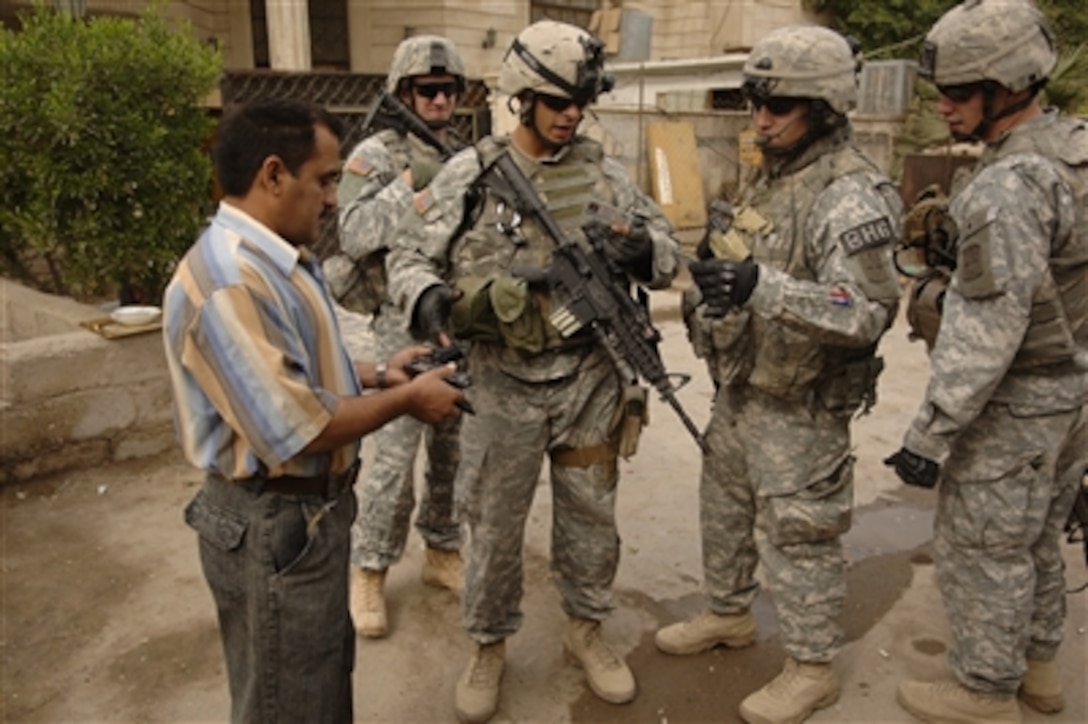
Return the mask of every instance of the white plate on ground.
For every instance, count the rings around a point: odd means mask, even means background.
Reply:
[[[161,317],[162,311],[160,307],[154,306],[129,305],[120,307],[114,310],[110,315],[111,319],[120,324],[127,326],[141,326],[151,324],[158,321]]]

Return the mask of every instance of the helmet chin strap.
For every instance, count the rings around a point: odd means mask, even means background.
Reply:
[[[568,143],[558,143],[546,137],[539,129],[536,123],[534,110],[537,100],[534,92],[528,91],[525,95],[525,99],[521,99],[518,111],[519,122],[530,130],[543,147],[548,149],[553,152],[557,151]],[[513,99],[508,100],[508,108],[512,109],[509,105]]]
[[[761,137],[756,141],[764,154],[781,162],[786,163],[799,156],[814,142],[835,130],[840,124],[827,122],[816,113],[814,104],[810,104],[808,114],[800,115],[792,119],[777,132],[769,136]],[[783,135],[801,118],[808,118],[808,127],[803,135],[795,142],[789,146],[781,148],[767,147],[767,144]]]
[[[961,133],[952,133],[957,141],[984,141],[996,122],[1020,111],[1027,107],[1035,97],[1036,91],[1028,93],[1018,101],[1008,104],[998,112],[994,113],[998,85],[987,83],[983,88],[983,110],[981,120],[971,132],[965,134]]]

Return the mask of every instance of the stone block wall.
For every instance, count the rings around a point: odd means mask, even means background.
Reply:
[[[110,341],[80,326],[79,322],[105,315],[101,309],[34,291],[6,279],[0,279],[2,319],[0,326],[0,485],[31,479],[39,475],[133,458],[157,455],[176,447],[173,425],[173,406],[160,333],[152,332]]]

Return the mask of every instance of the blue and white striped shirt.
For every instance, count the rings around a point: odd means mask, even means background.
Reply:
[[[174,395],[176,430],[187,459],[198,468],[216,472],[229,479],[284,475],[311,476],[345,471],[358,457],[359,443],[346,445],[330,453],[303,455],[299,453],[328,425],[340,398],[362,392],[353,365],[343,344],[317,259],[305,248],[297,248],[238,208],[222,202],[213,220],[180,263],[164,295],[164,341]]]

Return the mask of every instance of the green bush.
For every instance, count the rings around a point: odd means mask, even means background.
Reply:
[[[186,27],[172,29],[155,7],[138,20],[104,17],[84,21],[51,10],[40,3],[21,18],[22,32],[4,31],[0,37],[0,272],[44,291],[85,298],[118,293],[127,288],[141,289],[146,302],[156,304],[174,263],[194,240],[211,205],[211,166],[206,148],[215,121],[199,103],[216,85],[222,66],[218,51],[199,42]]]

